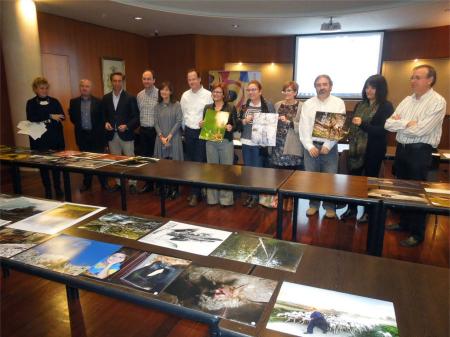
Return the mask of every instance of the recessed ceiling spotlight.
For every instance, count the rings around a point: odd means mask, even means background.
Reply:
[[[135,19],[133,20],[139,21],[143,19],[142,17],[138,16],[137,16],[133,18]]]
[[[240,27],[239,26],[238,24],[233,24],[232,27],[236,29]]]

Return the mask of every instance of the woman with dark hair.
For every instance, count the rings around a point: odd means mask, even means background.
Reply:
[[[183,160],[183,152],[180,129],[182,121],[182,115],[181,106],[179,102],[175,100],[173,87],[171,83],[166,81],[161,84],[158,94],[158,103],[155,108],[155,129],[157,136],[155,143],[154,153],[154,157],[173,160]],[[178,193],[178,186],[170,186],[166,192],[167,196],[174,200]]]
[[[206,150],[207,162],[216,164],[233,165],[234,156],[233,133],[235,129],[237,115],[236,110],[233,104],[228,102],[228,91],[226,83],[218,83],[211,86],[213,103],[205,106],[203,113],[203,118],[205,118],[206,112],[211,109],[217,112],[228,112],[228,120],[223,120],[226,122],[224,135],[223,139],[211,141],[213,140],[206,141]],[[222,206],[229,206],[233,205],[233,192],[231,191],[212,189],[207,189],[207,201],[208,205],[214,205],[218,203]],[[199,124],[202,128],[204,123],[203,120]]]
[[[384,127],[386,121],[392,114],[394,110],[392,103],[387,100],[388,89],[386,79],[381,75],[372,75],[366,81],[362,93],[363,100],[355,107],[354,113],[348,136],[350,146],[347,164],[350,175],[364,175],[373,177],[377,177],[383,160],[385,156],[387,145],[387,132]],[[347,211],[342,216],[342,218],[356,217],[357,211],[355,206],[349,206]],[[358,221],[362,222],[368,221],[367,213],[365,213]]]
[[[242,150],[244,165],[256,167],[263,167],[267,156],[267,149],[252,142],[252,129],[253,117],[255,113],[276,113],[273,104],[270,102],[265,100],[262,95],[262,86],[260,82],[256,80],[251,80],[246,88],[249,98],[246,103],[242,106],[238,120],[238,125],[242,132],[241,134]],[[252,195],[249,195],[243,205],[249,208],[253,208],[258,202],[256,193]]]
[[[65,145],[62,122],[64,121],[65,116],[60,102],[55,98],[48,96],[49,84],[46,78],[42,77],[36,77],[32,84],[32,88],[36,96],[28,100],[26,104],[26,112],[27,120],[38,123],[45,123],[47,130],[40,138],[36,139],[30,138],[30,148],[33,150],[42,151],[55,150],[60,151],[65,149]],[[51,183],[48,169],[40,169],[41,178],[45,189],[45,198],[52,198],[52,194]],[[56,197],[61,198],[64,194],[61,188],[60,169],[52,169],[53,183]]]

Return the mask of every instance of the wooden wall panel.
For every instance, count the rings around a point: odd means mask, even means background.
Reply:
[[[68,56],[70,68],[71,96],[78,96],[78,83],[81,78],[90,78],[94,84],[94,95],[101,97],[103,93],[101,74],[101,57],[111,57],[124,59],[127,78],[127,90],[134,95],[142,89],[141,74],[149,65],[149,50],[148,39],[137,35],[94,25],[40,12],[38,12],[38,20],[41,49],[42,53]]]
[[[449,41],[450,33],[450,26],[421,29],[396,31],[389,31],[385,33],[383,44],[383,58],[385,61],[408,60],[419,58],[420,59],[446,58],[450,56],[450,45]]]
[[[189,88],[186,81],[186,73],[188,69],[196,67],[195,58],[195,35],[184,35],[182,36],[154,37],[149,39],[149,58],[151,68],[155,70],[156,74],[156,86],[164,80],[168,80],[173,83],[176,97],[180,98],[182,93]]]
[[[7,145],[15,145],[14,134],[15,126],[12,125],[12,122],[10,108],[8,95],[8,91],[6,77],[4,66],[3,54],[0,52],[0,144]]]

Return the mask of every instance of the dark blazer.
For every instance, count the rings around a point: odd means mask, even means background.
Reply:
[[[119,125],[126,124],[128,128],[125,132],[121,132],[117,131],[120,138],[125,141],[130,141],[134,140],[134,131],[139,125],[139,113],[136,98],[123,90],[120,96],[116,111],[114,108],[113,99],[113,93],[111,92],[103,96],[102,103],[103,114],[105,117],[105,121],[110,123],[114,130],[117,130]],[[115,131],[106,131],[106,139],[109,141],[113,139]]]
[[[59,101],[55,98],[47,96],[48,97],[43,98],[36,96],[27,101],[26,106],[26,112],[27,120],[34,122],[45,122],[47,130],[39,139],[33,140],[30,136],[30,148],[34,150],[44,151],[47,150],[63,150],[65,146],[63,130],[63,126],[61,122],[58,122],[50,118],[50,114],[64,114],[62,107]],[[45,101],[45,105],[39,103]]]
[[[105,119],[102,111],[100,98],[99,99],[91,95],[91,110],[90,108],[91,116],[92,129],[90,132],[93,137],[89,140],[95,142],[95,144],[91,144],[100,149],[105,147]],[[75,132],[76,143],[80,148],[84,146],[86,139],[83,138],[87,132],[82,130],[81,105],[81,97],[77,97],[70,100],[70,105],[68,110],[71,122],[74,124]]]

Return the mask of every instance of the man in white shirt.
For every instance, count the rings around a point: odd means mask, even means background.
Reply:
[[[437,148],[441,139],[443,119],[446,113],[446,102],[444,98],[432,89],[437,77],[434,67],[427,65],[419,65],[413,69],[413,73],[410,80],[413,94],[407,97],[400,103],[392,116],[385,122],[385,129],[392,132],[396,132],[397,147],[394,165],[396,177],[400,179],[420,180],[425,181],[431,165],[433,148]],[[424,239],[426,216],[425,212],[417,212],[409,211],[402,214],[399,224],[386,225],[386,229],[399,231],[404,230],[410,230],[410,236],[399,243],[405,247],[413,247],[419,245]]]
[[[330,94],[332,89],[333,82],[328,75],[319,75],[314,82],[314,86],[316,90],[317,96],[311,98],[303,103],[299,126],[299,131],[300,139],[305,149],[304,156],[304,165],[306,171],[332,173],[337,173],[338,169],[338,152],[336,142],[328,139],[315,137],[312,136],[316,112],[330,112],[344,114],[346,113],[345,105],[343,100]],[[336,218],[336,213],[335,211],[336,205],[329,202],[323,202],[323,206],[326,211],[325,216],[328,218]],[[309,207],[306,213],[309,216],[316,215],[320,206],[320,201],[311,199]]]
[[[201,78],[197,70],[192,69],[187,72],[187,79],[190,89],[184,92],[180,102],[183,115],[184,137],[186,148],[187,160],[197,162],[206,162],[206,144],[204,140],[199,139],[200,131],[199,123],[203,120],[203,112],[205,105],[213,103],[211,92],[203,88],[201,84]],[[201,197],[201,189],[197,187],[192,187],[189,199],[189,205],[193,207],[197,206],[198,202]]]

